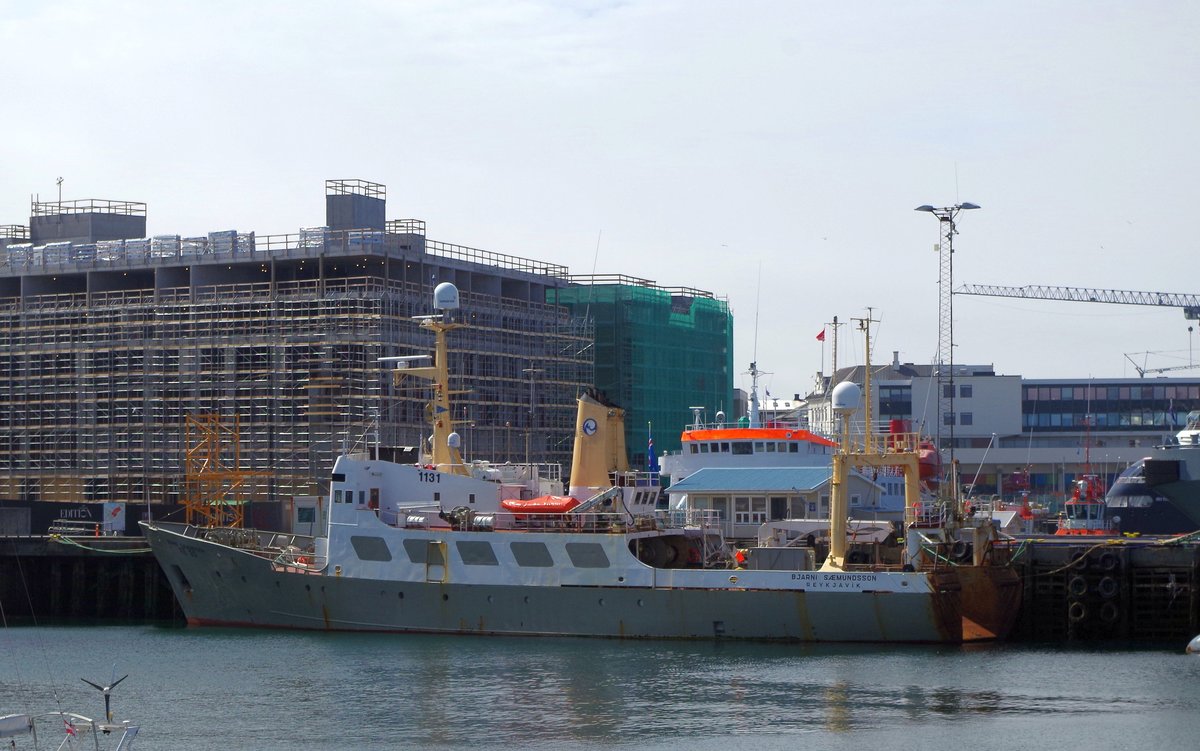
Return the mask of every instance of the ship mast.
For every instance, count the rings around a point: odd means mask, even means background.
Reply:
[[[829,556],[822,567],[824,571],[845,570],[849,506],[848,497],[849,467],[901,467],[904,475],[906,512],[906,519],[915,518],[920,499],[918,455],[918,435],[909,433],[876,436],[870,428],[872,395],[870,389],[870,325],[873,321],[869,316],[865,319],[857,319],[866,343],[867,366],[863,390],[851,380],[840,383],[832,391],[831,402],[834,413],[841,419],[840,446],[832,461],[830,512],[830,545]],[[866,428],[862,445],[857,445],[851,438],[850,419],[864,402],[866,406]]]
[[[430,381],[434,390],[433,398],[427,406],[427,418],[432,429],[431,446],[431,462],[438,471],[466,476],[470,474],[458,449],[459,437],[454,431],[450,401],[447,332],[466,325],[450,321],[450,311],[459,308],[458,292],[452,283],[444,282],[436,286],[434,293],[434,308],[443,312],[432,315],[415,317],[422,327],[433,331],[435,338],[435,351],[433,365],[409,368],[410,357],[394,358],[381,358],[398,360],[399,364],[394,373],[394,383],[398,385],[404,376],[413,376]]]

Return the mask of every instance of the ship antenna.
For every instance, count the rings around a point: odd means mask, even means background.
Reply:
[[[751,388],[749,400],[749,427],[754,428],[760,427],[759,403],[757,390],[758,378],[761,373],[757,368],[757,347],[758,329],[761,295],[761,261],[758,270],[758,281],[756,291],[756,303],[752,359],[749,372],[751,379]]]

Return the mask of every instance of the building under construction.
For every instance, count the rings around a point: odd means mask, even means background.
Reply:
[[[596,338],[595,385],[626,410],[626,441],[634,466],[648,466],[649,443],[652,438],[658,452],[680,450],[682,429],[690,422],[693,407],[699,404],[710,417],[720,411],[733,412],[733,319],[727,302],[709,292],[688,287],[664,287],[650,280],[620,275],[572,276],[572,286],[550,289],[550,300],[594,321]]]
[[[593,330],[586,320],[548,302],[548,291],[569,284],[566,267],[430,240],[420,220],[386,220],[386,187],[357,179],[327,181],[325,226],[268,236],[225,229],[200,237],[146,236],[146,207],[143,203],[93,200],[33,202],[29,225],[0,226],[0,499],[177,503],[234,486],[250,502],[323,494],[331,463],[340,451],[358,446],[399,454],[428,435],[426,386],[393,380],[381,358],[431,354],[433,340],[411,317],[432,313],[432,289],[439,282],[452,281],[461,291],[463,328],[451,333],[449,366],[456,392],[453,419],[468,459],[569,462],[574,422],[574,396],[593,382]]]

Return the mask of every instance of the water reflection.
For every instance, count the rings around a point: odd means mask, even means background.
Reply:
[[[912,728],[926,735],[985,730],[994,739],[1016,732],[1040,740],[1049,720],[1063,722],[1055,745],[1108,747],[1100,729],[1086,745],[1078,728],[1114,723],[1133,728],[1153,724],[1159,741],[1183,742],[1200,706],[1194,685],[1200,678],[1200,660],[1176,654],[1058,652],[1053,650],[845,647],[371,635],[337,635],[193,629],[152,631],[128,628],[52,630],[48,649],[19,649],[4,656],[28,678],[53,663],[52,680],[20,689],[0,680],[0,714],[27,706],[30,689],[42,699],[88,674],[106,674],[117,654],[121,671],[133,674],[118,699],[120,709],[134,708],[145,729],[137,748],[255,748],[264,751],[337,748],[432,747],[444,749],[629,747],[673,749],[684,743],[723,748],[741,738],[751,747],[793,748],[801,735],[816,734],[827,741],[816,746],[858,748],[862,738]],[[96,699],[81,692],[63,700],[85,706]],[[9,643],[29,646],[19,630]]]

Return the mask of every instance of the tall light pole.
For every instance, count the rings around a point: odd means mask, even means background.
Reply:
[[[535,406],[535,377],[539,374],[544,373],[543,369],[530,367],[522,370],[521,372],[529,376],[530,390],[530,397],[528,427],[526,433],[526,465],[530,464],[530,441],[534,426]]]
[[[938,449],[942,449],[942,429],[949,415],[949,452],[951,475],[954,479],[954,430],[957,419],[954,404],[955,391],[953,361],[953,238],[957,233],[955,220],[960,211],[982,208],[978,204],[963,202],[952,206],[937,208],[927,204],[920,206],[914,210],[932,213],[939,221],[941,233],[939,247],[939,346],[937,358],[939,405],[936,428]],[[952,497],[957,499],[957,488],[952,488]]]

